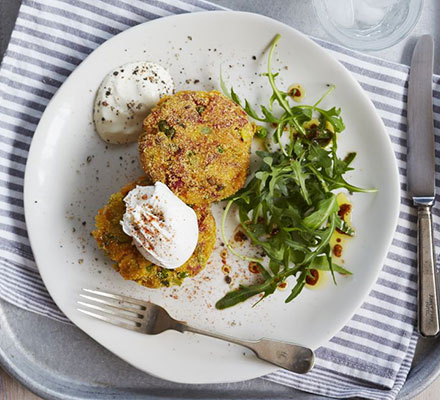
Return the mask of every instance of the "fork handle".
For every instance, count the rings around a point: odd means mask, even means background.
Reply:
[[[182,332],[190,332],[207,336],[240,345],[253,351],[258,358],[293,372],[298,373],[306,373],[311,370],[314,364],[314,354],[312,350],[308,348],[299,345],[286,342],[268,339],[264,338],[257,341],[252,341],[242,340],[232,337],[208,331],[201,330],[182,323],[176,329]]]

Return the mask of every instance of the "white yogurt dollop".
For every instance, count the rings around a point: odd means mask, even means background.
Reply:
[[[168,269],[175,269],[184,264],[191,256],[198,242],[198,223],[196,213],[173,193],[166,185],[157,181],[154,186],[138,186],[129,192],[124,199],[126,210],[120,223],[125,233],[133,238],[133,243],[145,258],[155,264]]]
[[[172,94],[174,90],[174,83],[169,73],[160,65],[148,62],[134,62],[122,66],[112,71],[103,79],[95,97],[94,112],[94,122],[96,131],[104,141],[114,144],[122,144],[136,141],[143,128],[143,121],[162,96]]]

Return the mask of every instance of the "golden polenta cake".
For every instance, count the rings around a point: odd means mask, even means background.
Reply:
[[[141,163],[145,172],[154,182],[159,181],[164,183],[187,204],[205,204],[223,199],[233,194],[243,186],[248,172],[251,144],[255,129],[255,125],[249,122],[246,112],[226,96],[216,91],[182,91],[170,96],[164,96],[144,121],[144,131],[139,138],[139,150]]]
[[[186,277],[192,277],[198,274],[205,266],[212,252],[216,238],[216,232],[215,221],[212,215],[209,205],[195,206],[193,208],[197,215],[199,232],[198,243],[192,255],[186,263],[176,269],[172,270],[155,265],[143,257],[132,242],[132,238],[124,233],[120,222],[125,212],[125,204],[123,200],[130,190],[134,189],[137,185],[144,186],[153,184],[148,178],[144,177],[125,186],[118,192],[110,196],[108,203],[100,210],[95,218],[96,228],[92,233],[100,248],[116,263],[115,268],[125,280],[132,280],[144,286],[151,288],[167,287],[181,284]]]

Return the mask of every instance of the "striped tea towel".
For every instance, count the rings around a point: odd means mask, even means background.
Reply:
[[[33,133],[48,102],[65,79],[88,54],[107,39],[131,26],[165,15],[203,10],[214,10],[219,8],[202,0],[24,0],[9,46],[0,69],[0,219],[0,297],[20,307],[65,322],[69,321],[54,305],[39,276],[28,241],[23,210],[23,180],[26,161]],[[408,67],[392,63],[354,52],[321,40],[316,41],[328,50],[350,70],[371,98],[388,129],[398,161],[402,184],[402,204],[399,222],[391,248],[376,284],[363,305],[349,323],[325,346],[318,350],[316,366],[310,374],[300,376],[284,371],[276,372],[264,378],[309,392],[340,398],[357,397],[382,400],[394,399],[405,381],[412,359],[417,339],[414,329],[416,313],[416,219],[406,192],[406,112]],[[440,77],[434,77],[434,90],[436,141],[436,156],[440,158]],[[434,210],[435,231],[439,230],[439,210]],[[436,240],[437,254],[440,254],[440,242]]]

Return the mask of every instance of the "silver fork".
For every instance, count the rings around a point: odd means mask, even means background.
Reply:
[[[257,341],[242,340],[232,337],[192,327],[181,321],[177,321],[170,316],[165,309],[153,303],[115,294],[89,289],[81,289],[78,311],[111,324],[144,334],[155,335],[171,329],[181,332],[190,332],[203,335],[222,340],[246,347],[254,352],[258,358],[293,372],[300,373],[306,373],[314,366],[314,352],[310,349],[296,344],[263,338]]]

